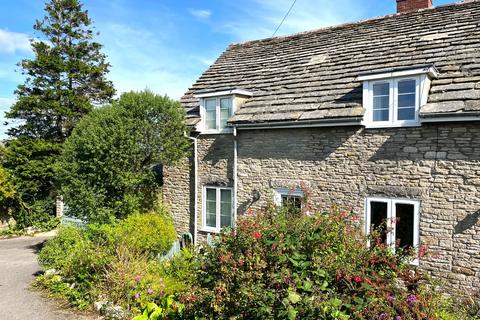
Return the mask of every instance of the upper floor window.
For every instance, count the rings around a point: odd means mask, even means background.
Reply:
[[[215,97],[213,98],[208,98],[204,99],[205,121],[205,127],[204,127],[206,131],[220,131],[224,130],[227,126],[227,120],[232,116],[233,112],[233,97]]]
[[[198,131],[209,134],[224,133],[229,133],[233,130],[227,126],[228,119],[232,117],[237,109],[245,102],[245,100],[252,96],[252,93],[239,89],[231,89],[233,90],[201,92],[194,96],[200,99],[200,114],[201,120],[197,127]]]
[[[435,77],[437,74],[435,67],[425,67],[416,69],[397,71],[393,72],[362,75],[358,79],[364,81],[363,92],[363,103],[365,110],[364,123],[366,127],[389,127],[412,126],[420,125],[419,112],[421,106],[426,104],[430,85],[430,77]]]
[[[367,112],[370,121],[373,126],[378,125],[391,125],[414,124],[418,123],[419,97],[419,78],[406,78],[404,79],[399,79],[385,80],[371,83],[371,88],[368,90],[371,94],[371,112]]]

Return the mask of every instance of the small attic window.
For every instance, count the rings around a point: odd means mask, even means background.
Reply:
[[[205,92],[196,94],[195,96],[200,99],[200,114],[201,120],[197,127],[197,130],[206,134],[231,133],[232,129],[228,127],[227,121],[235,112],[241,103],[240,98],[250,97],[252,94],[250,92],[243,90],[236,89],[225,91]]]
[[[359,76],[358,80],[363,81],[363,105],[366,110],[363,124],[369,128],[416,126],[420,125],[419,112],[421,106],[426,104],[430,87],[430,79],[437,76],[437,71],[433,66],[419,68],[379,73],[367,74]]]
[[[233,97],[229,96],[221,97],[207,98],[203,99],[204,115],[204,129],[207,131],[220,131],[226,129],[227,124],[227,120],[231,117],[232,113],[232,104]]]

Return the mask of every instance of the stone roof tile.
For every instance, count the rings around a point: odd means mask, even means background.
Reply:
[[[189,117],[198,117],[199,101],[193,96],[200,91],[239,88],[250,91],[253,95],[229,122],[260,122],[292,120],[358,117],[363,114],[362,103],[362,83],[357,80],[358,74],[388,69],[406,68],[417,65],[433,64],[439,71],[439,78],[433,80],[428,102],[421,110],[421,116],[437,114],[456,113],[480,111],[479,105],[480,97],[480,1],[476,0],[412,12],[391,15],[282,37],[278,37],[230,45],[216,61],[197,81],[181,100]]]

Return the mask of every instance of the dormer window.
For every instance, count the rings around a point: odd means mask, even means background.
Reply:
[[[205,131],[219,131],[224,130],[227,126],[227,120],[232,116],[233,112],[233,99],[230,95],[230,97],[224,97],[206,98],[204,99],[205,117]]]
[[[243,103],[246,99],[252,95],[250,92],[238,89],[233,89],[235,90],[207,92],[199,93],[195,96],[200,99],[200,114],[201,120],[197,127],[197,130],[206,134],[231,133],[232,129],[227,126],[228,119],[233,116],[235,112]]]
[[[357,79],[364,81],[363,92],[363,105],[366,110],[363,122],[365,126],[370,128],[389,127],[416,126],[420,125],[419,116],[420,107],[427,102],[428,94],[430,86],[430,77],[436,77],[437,73],[435,67],[424,67],[408,70],[394,71],[386,73],[379,73],[363,75]]]

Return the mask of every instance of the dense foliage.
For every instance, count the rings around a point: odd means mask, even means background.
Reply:
[[[109,102],[114,94],[112,83],[105,79],[109,66],[100,50],[102,46],[93,40],[94,34],[87,11],[82,9],[82,4],[77,0],[53,0],[45,4],[46,17],[35,22],[34,28],[39,34],[30,42],[35,58],[22,60],[19,64],[26,81],[16,88],[17,101],[7,114],[7,118],[12,119],[14,126],[8,131],[11,139],[6,145],[8,150],[4,165],[14,179],[17,192],[16,202],[6,204],[16,219],[19,227],[47,225],[54,214],[55,199],[57,192],[53,170],[53,165],[60,153],[62,143],[69,135],[79,119],[92,110],[92,105]]]
[[[42,139],[31,139],[22,137],[7,142],[7,147],[4,160],[4,165],[16,190],[15,197],[6,203],[2,202],[8,209],[15,220],[18,228],[24,228],[29,226],[33,226],[42,229],[42,227],[50,223],[54,218],[55,206],[55,191],[54,182],[55,178],[54,167],[54,163],[61,152],[61,147],[59,144],[50,142]]]
[[[186,113],[179,103],[163,96],[159,96],[149,92],[133,92],[124,94],[110,106],[100,108],[83,118],[64,145],[64,152],[59,164],[59,176],[65,201],[71,213],[92,222],[108,222],[118,218],[124,218],[132,212],[151,209],[156,202],[161,182],[155,170],[159,165],[174,163],[185,156],[189,146],[188,140],[185,136],[186,128],[184,118]]]
[[[190,274],[180,272],[185,264],[182,259],[188,259],[188,253],[167,262],[159,262],[153,257],[157,254],[163,254],[168,251],[176,238],[172,221],[164,212],[158,213],[135,214],[123,222],[115,224],[91,224],[82,229],[71,225],[60,228],[58,236],[46,243],[39,256],[40,263],[48,272],[37,279],[37,284],[49,290],[54,296],[66,299],[75,307],[86,308],[96,301],[105,301],[122,307],[127,314],[140,310],[143,302],[152,299],[160,299],[165,295],[180,292],[186,288],[185,281]]]
[[[110,101],[115,92],[111,81],[106,80],[109,65],[105,60],[105,56],[101,51],[102,46],[93,40],[94,33],[91,26],[92,22],[79,0],[53,0],[45,4],[46,17],[35,22],[34,29],[41,34],[39,39],[32,39],[31,44],[35,59],[26,59],[18,63],[26,77],[25,83],[18,86],[16,91],[17,101],[7,114],[8,118],[24,120],[9,131],[10,136],[37,138],[58,142],[64,141],[80,118],[92,110],[92,104],[101,104]]]
[[[354,223],[357,218],[349,213],[336,210],[324,213],[317,212],[311,207],[307,207],[309,213],[305,215],[295,214],[290,210],[278,210],[271,208],[245,216],[238,221],[236,229],[224,233],[213,246],[205,248],[204,253],[198,256],[198,268],[196,272],[196,285],[179,300],[187,305],[182,318],[189,319],[399,319],[460,319],[449,312],[441,296],[429,287],[422,285],[423,275],[410,267],[406,254],[394,254],[373,237],[369,248],[365,245],[367,241]]]
[[[123,243],[128,247],[138,252],[155,255],[165,253],[170,249],[171,245],[176,239],[176,233],[172,221],[167,221],[170,219],[163,211],[161,216],[157,213],[143,214],[138,213],[131,215],[113,227],[112,235],[116,242]]]

